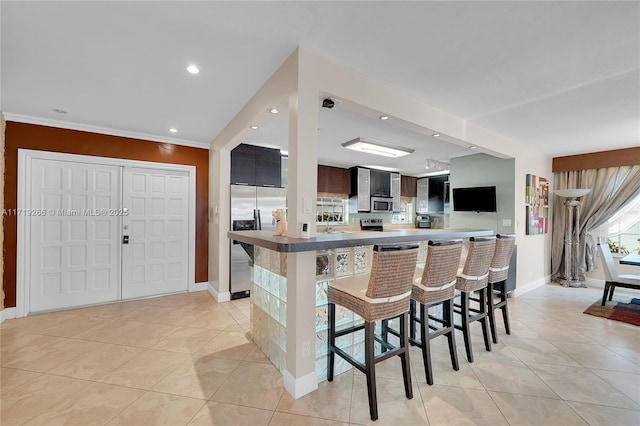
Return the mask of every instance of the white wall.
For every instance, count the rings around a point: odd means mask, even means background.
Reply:
[[[516,232],[518,251],[517,268],[517,294],[548,282],[550,273],[550,256],[551,234],[541,235],[526,235],[524,202],[525,198],[526,174],[532,174],[552,178],[551,167],[551,159],[541,155],[537,155],[522,147],[522,151],[516,150],[514,159],[502,159],[483,154],[454,158],[451,162],[451,188],[473,186],[497,185],[497,213],[451,212],[451,227],[488,228],[498,232]],[[503,219],[511,220],[511,226],[503,226]]]
[[[515,199],[515,218],[518,249],[517,269],[517,288],[521,289],[525,288],[529,289],[550,282],[551,256],[551,234],[552,224],[549,223],[549,234],[526,235],[526,212],[525,208],[526,180],[526,174],[532,174],[549,179],[550,188],[554,187],[552,168],[552,158],[523,147],[521,151],[516,154],[515,161],[515,185],[514,189]],[[552,218],[553,206],[550,202],[549,211],[549,218]]]

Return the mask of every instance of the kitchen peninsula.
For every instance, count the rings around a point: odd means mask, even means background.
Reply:
[[[274,236],[272,231],[230,231],[227,236],[231,239],[261,247],[278,252],[286,253],[308,251],[312,251],[387,243],[395,243],[462,238],[468,238],[474,236],[480,236],[493,235],[493,230],[462,229],[394,229],[381,232],[371,231],[343,231],[318,233],[316,237],[307,239],[278,236]]]
[[[227,233],[230,239],[255,246],[251,290],[251,310],[250,329],[251,337],[283,375],[285,387],[296,399],[316,389],[318,382],[326,380],[327,324],[327,308],[326,291],[330,281],[357,274],[370,273],[373,244],[419,242],[418,264],[423,263],[426,255],[427,241],[493,235],[493,230],[461,229],[398,229],[381,232],[370,231],[322,233],[313,238],[305,239],[274,236],[272,231],[237,231]],[[363,321],[349,310],[338,307],[336,313],[337,327],[346,327]],[[350,341],[341,343],[356,355],[364,353],[363,336],[355,335]],[[346,371],[351,366],[344,361],[336,359],[335,374]]]

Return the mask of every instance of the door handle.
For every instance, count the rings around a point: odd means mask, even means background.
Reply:
[[[122,244],[129,244],[129,237],[128,235],[124,235],[123,237]]]
[[[260,230],[262,229],[261,224],[261,216],[260,211],[259,209],[255,209],[254,212],[254,229],[256,230]]]

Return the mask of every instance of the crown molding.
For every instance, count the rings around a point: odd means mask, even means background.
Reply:
[[[115,129],[104,127],[63,121],[12,113],[8,112],[3,112],[6,121],[25,123],[65,129],[123,137],[171,144],[198,148],[209,149],[209,144],[207,143],[192,141],[149,134]]]

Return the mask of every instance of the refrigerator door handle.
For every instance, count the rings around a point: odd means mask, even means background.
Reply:
[[[254,209],[254,213],[255,229],[258,230],[262,230],[260,214],[260,210],[258,209]]]

